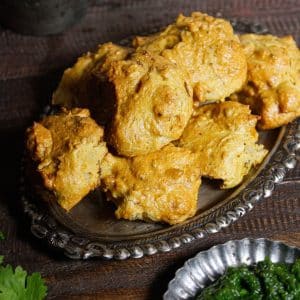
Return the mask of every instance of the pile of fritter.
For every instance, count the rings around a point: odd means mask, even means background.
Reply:
[[[110,43],[100,45],[96,52],[87,54],[79,58],[75,65],[64,72],[62,79],[52,98],[52,104],[63,106],[61,112],[44,118],[27,130],[27,145],[28,153],[42,179],[46,188],[54,193],[59,204],[68,211],[95,188],[101,188],[107,195],[107,199],[114,202],[117,207],[115,214],[117,218],[162,222],[173,224],[182,222],[196,214],[199,188],[202,176],[223,181],[221,188],[232,188],[240,184],[251,168],[261,163],[268,152],[263,145],[259,145],[257,127],[266,130],[286,124],[300,115],[300,52],[291,36],[281,38],[269,35],[235,35],[229,22],[197,12],[188,17],[180,15],[175,22],[160,32],[149,36],[139,36],[134,39],[131,47],[124,47]]]

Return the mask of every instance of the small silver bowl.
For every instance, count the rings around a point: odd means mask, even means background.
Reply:
[[[206,251],[199,252],[196,256],[186,261],[183,267],[176,271],[175,278],[170,281],[166,292],[163,297],[164,300],[174,300],[193,299],[199,293],[222,275],[228,267],[236,267],[243,264],[252,265],[269,257],[272,262],[293,263],[296,259],[300,257],[300,249],[298,248],[289,246],[278,241],[273,241],[261,238],[259,239],[250,239],[246,238],[242,240],[233,240],[220,245],[215,246]]]

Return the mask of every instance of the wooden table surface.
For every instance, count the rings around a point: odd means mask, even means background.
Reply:
[[[281,241],[300,247],[300,210],[299,206],[300,182],[300,167],[290,171],[284,181],[276,187],[273,196],[258,203],[251,212],[223,231],[188,245],[173,252],[139,259],[132,259],[125,261],[72,261],[46,247],[30,234],[28,221],[23,215],[20,205],[18,193],[18,182],[24,130],[37,116],[41,109],[48,101],[65,67],[73,63],[76,57],[89,49],[94,49],[97,44],[110,40],[117,41],[125,37],[145,31],[154,26],[162,26],[172,21],[179,12],[189,13],[195,9],[214,14],[220,11],[226,16],[238,17],[246,20],[257,21],[267,26],[271,32],[279,35],[292,34],[300,45],[300,1],[256,0],[227,1],[223,0],[191,1],[162,1],[104,0],[94,1],[83,21],[62,34],[48,37],[38,37],[22,36],[0,27],[0,133],[1,149],[0,229],[6,234],[6,240],[0,243],[0,254],[4,254],[6,262],[15,266],[19,264],[30,272],[39,271],[46,280],[49,290],[49,299],[160,299],[177,268],[181,266],[186,259],[194,255],[199,251],[229,240],[247,237],[264,237]]]

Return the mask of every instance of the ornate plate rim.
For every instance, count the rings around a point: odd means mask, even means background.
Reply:
[[[256,202],[271,195],[276,184],[282,181],[288,169],[293,169],[296,165],[300,155],[296,153],[300,148],[300,118],[292,123],[285,127],[285,132],[280,143],[273,154],[268,156],[269,160],[261,165],[265,168],[260,167],[255,173],[256,177],[241,192],[226,203],[218,207],[214,207],[214,211],[208,215],[215,221],[207,220],[208,216],[205,216],[200,220],[187,223],[185,228],[174,233],[164,233],[159,236],[154,236],[149,238],[131,239],[124,241],[115,241],[111,242],[107,241],[91,240],[76,234],[72,231],[61,224],[50,215],[46,213],[39,207],[32,202],[26,195],[24,172],[24,166],[22,163],[22,172],[20,185],[21,199],[25,213],[31,218],[31,232],[37,237],[45,241],[51,246],[63,251],[66,256],[73,259],[87,259],[93,257],[100,257],[104,259],[112,259],[123,260],[129,258],[140,258],[146,255],[152,255],[158,252],[168,252],[192,241],[204,238],[208,234],[215,233],[228,226],[251,210]],[[243,30],[236,30],[262,33],[267,33],[266,29],[257,24],[247,23],[235,20],[231,20],[234,26],[242,26]],[[45,114],[49,113],[51,108],[50,106],[45,109]],[[278,135],[283,134],[283,128]]]

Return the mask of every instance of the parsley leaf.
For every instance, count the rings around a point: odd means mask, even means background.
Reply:
[[[39,273],[34,273],[28,276],[26,271],[19,266],[14,270],[11,265],[6,265],[5,267],[2,265],[4,257],[0,255],[0,300],[41,300],[45,298],[47,294],[47,288],[44,283],[44,282]],[[0,230],[0,240],[5,239],[4,235]]]
[[[41,300],[45,298],[47,293],[47,288],[44,283],[44,282],[39,273],[34,273],[28,277],[26,271],[19,266],[14,270],[13,270],[12,266],[8,265],[4,267],[0,265],[0,300]]]
[[[33,273],[32,275],[28,276],[27,281],[26,299],[44,299],[46,296],[47,292],[47,288],[44,284],[44,282],[39,273]]]

